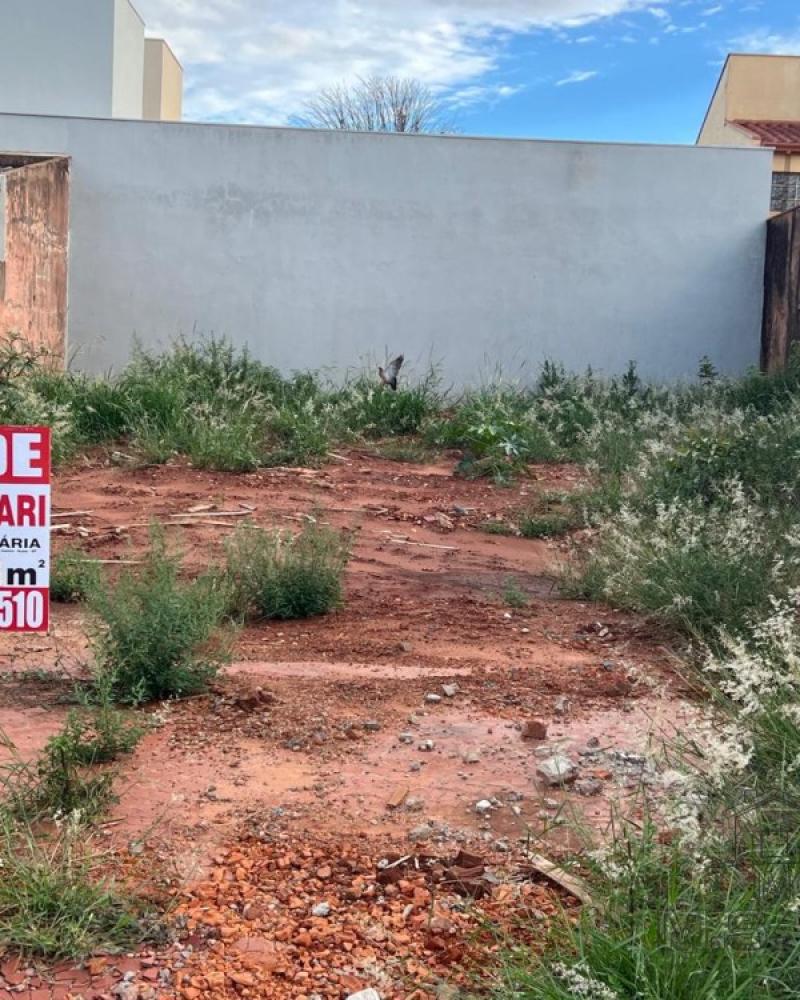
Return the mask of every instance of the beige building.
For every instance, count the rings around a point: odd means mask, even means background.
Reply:
[[[145,47],[143,93],[143,119],[162,121],[180,121],[182,117],[183,83],[183,71],[181,65],[166,41],[156,38],[145,38]]]
[[[699,145],[729,145],[766,147],[774,150],[773,167],[772,212],[781,212],[800,205],[800,56],[745,54],[731,54],[727,57],[697,140]]]

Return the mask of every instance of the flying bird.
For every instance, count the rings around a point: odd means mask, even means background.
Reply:
[[[397,391],[397,381],[399,373],[404,361],[404,357],[402,354],[387,364],[386,368],[379,367],[378,371],[380,379],[383,385],[389,386],[393,391]]]

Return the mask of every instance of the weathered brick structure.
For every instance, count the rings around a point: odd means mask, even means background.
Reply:
[[[43,348],[59,364],[64,364],[66,347],[69,216],[69,160],[65,158],[0,157],[0,338],[10,333],[19,334],[34,347]]]

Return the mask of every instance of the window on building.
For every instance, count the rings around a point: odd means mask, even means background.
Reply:
[[[772,187],[771,208],[772,212],[783,212],[800,206],[800,173],[774,172],[772,179]]]

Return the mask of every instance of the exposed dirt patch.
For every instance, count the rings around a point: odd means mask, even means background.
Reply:
[[[671,675],[663,639],[630,615],[561,598],[555,580],[564,545],[485,534],[477,527],[489,518],[511,518],[541,490],[573,488],[582,475],[570,467],[544,467],[510,489],[452,477],[452,463],[413,467],[356,454],[320,470],[283,469],[242,476],[209,474],[178,465],[133,471],[97,463],[57,475],[53,503],[60,516],[55,545],[73,544],[99,560],[137,562],[147,544],[148,523],[158,519],[181,546],[187,574],[222,560],[224,541],[240,520],[296,529],[310,513],[355,534],[354,556],[346,577],[346,607],[321,619],[250,626],[239,634],[234,662],[208,695],[156,710],[157,724],[121,769],[115,787],[120,799],[104,835],[124,855],[176,870],[186,887],[179,892],[195,944],[133,958],[140,996],[223,997],[343,997],[352,988],[376,985],[384,998],[427,997],[448,963],[469,960],[479,917],[449,901],[440,916],[455,928],[432,944],[428,896],[384,900],[373,887],[378,854],[409,850],[409,833],[426,827],[425,848],[445,853],[466,845],[490,854],[510,871],[532,841],[545,853],[571,842],[562,819],[573,815],[602,831],[613,802],[625,803],[638,787],[638,767],[614,752],[638,752],[692,718]],[[0,724],[26,756],[35,753],[63,721],[71,682],[85,674],[89,660],[84,613],[79,607],[55,607],[51,637],[0,639]],[[548,913],[560,902],[552,886],[527,889],[505,874],[489,896],[482,915]],[[536,768],[556,751],[568,754],[578,769],[577,781],[556,789],[546,787]],[[124,972],[102,969],[84,985],[86,997],[104,995]],[[510,577],[528,599],[525,608],[509,607],[501,595]],[[312,899],[332,905],[336,921],[306,915]],[[331,886],[308,875],[309,865],[325,868],[327,858],[336,872]],[[522,729],[532,719],[547,727],[547,739],[524,739]],[[387,927],[385,940],[374,942],[365,928]],[[191,508],[210,504],[206,517],[185,517]],[[243,908],[254,901],[261,916],[250,921]],[[47,684],[46,673],[67,677]],[[354,879],[364,890],[350,897]]]

